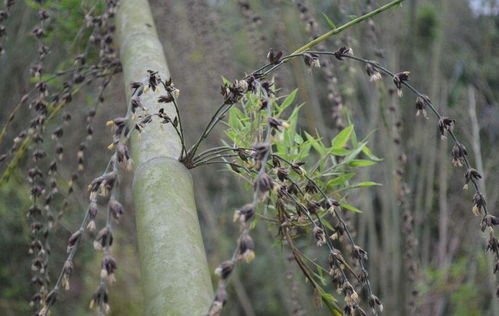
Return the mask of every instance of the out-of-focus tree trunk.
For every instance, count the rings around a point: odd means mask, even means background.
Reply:
[[[180,142],[173,129],[165,127],[153,122],[147,126],[140,136],[132,139],[132,155],[135,163],[133,194],[136,216],[145,308],[144,315],[203,315],[208,309],[213,297],[213,292],[193,195],[192,179],[190,173],[178,160],[181,148]],[[147,0],[121,0],[117,18],[118,45],[122,62],[128,102],[131,95],[129,82],[142,80],[147,74],[147,70],[158,71],[162,78],[170,77],[163,50],[158,38]],[[143,105],[151,112],[156,112],[159,108],[155,92],[147,92],[142,98]],[[175,116],[173,105],[169,104],[164,108],[171,118]]]

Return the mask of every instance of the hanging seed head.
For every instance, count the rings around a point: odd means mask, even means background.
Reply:
[[[211,305],[207,315],[210,316],[220,316],[224,305],[226,304],[227,300],[227,294],[225,289],[225,285],[223,283],[219,285],[215,298]]]
[[[68,260],[64,263],[61,282],[62,287],[66,290],[69,290],[70,288],[70,284],[69,280],[73,270],[73,262],[69,260]]]
[[[68,254],[76,245],[79,240],[80,240],[82,232],[81,230],[78,230],[72,234],[68,240],[67,250]]]
[[[326,239],[324,231],[319,227],[317,226],[315,226],[313,230],[313,235],[316,242],[316,245],[320,247],[326,243]]]
[[[168,95],[162,95],[159,97],[158,98],[158,102],[161,103],[168,103],[173,101],[174,99],[172,95],[170,94],[166,94]]]
[[[63,129],[64,128],[60,127],[58,128],[52,133],[52,137],[50,137],[54,140],[56,140],[62,137],[63,135]]]
[[[234,262],[232,260],[229,260],[225,261],[215,269],[215,274],[219,276],[222,280],[224,280],[228,278],[232,271],[234,266]]]
[[[441,135],[441,139],[443,140],[447,139],[446,138],[447,133],[452,132],[453,129],[455,124],[455,120],[446,117],[442,117],[439,121],[438,124],[438,128]]]
[[[400,98],[402,95],[402,84],[407,81],[409,80],[409,78],[410,72],[406,71],[402,72],[400,72],[394,75],[393,80],[394,83],[397,89],[397,93]]]
[[[114,283],[116,280],[114,274],[115,270],[117,269],[117,265],[115,260],[112,256],[108,255],[103,258],[103,259],[101,263],[101,268],[100,277],[105,280],[109,281],[110,283]]]
[[[97,250],[101,250],[106,247],[112,245],[113,241],[113,236],[109,228],[107,227],[103,227],[98,233],[93,243],[94,248]]]
[[[338,50],[334,52],[334,56],[339,60],[343,60],[343,57],[348,56],[353,56],[353,50],[350,48],[344,46],[338,49]]]
[[[310,214],[317,214],[317,213],[320,209],[321,206],[320,203],[313,201],[307,201],[307,209]]]
[[[249,234],[244,234],[241,238],[239,244],[239,252],[238,261],[245,261],[248,263],[252,261],[255,257],[255,253],[254,251],[255,245],[253,240]]]
[[[499,242],[495,236],[494,237],[494,233],[493,229],[490,229],[489,234],[488,244],[487,247],[487,251],[490,251],[496,254],[499,252]]]
[[[93,307],[97,308],[105,313],[109,313],[110,307],[108,303],[108,294],[107,289],[103,286],[99,286],[99,287],[92,297],[89,307],[92,309]]]
[[[110,198],[108,206],[110,211],[115,220],[119,220],[121,216],[124,212],[124,209],[121,203],[116,200],[112,198]]]
[[[30,245],[29,250],[28,249],[29,254],[39,253],[42,251],[43,247],[43,246],[40,240],[36,239],[32,241]]]
[[[320,203],[322,208],[331,212],[334,213],[334,210],[339,210],[341,209],[340,204],[337,200],[330,198],[325,198],[320,201]]]
[[[485,216],[484,216],[481,222],[481,229],[483,233],[485,231],[487,227],[491,227],[492,228],[497,225],[499,225],[499,218],[498,218],[495,216],[489,214]]]
[[[159,83],[159,79],[158,72],[156,71],[151,70],[147,70],[148,74],[148,86],[151,90],[155,91],[157,86]]]
[[[481,174],[475,169],[474,168],[470,168],[466,171],[465,176],[465,184],[463,188],[467,190],[469,182],[472,182],[477,181],[482,178]]]
[[[286,122],[277,118],[269,117],[268,119],[268,123],[271,128],[280,132],[281,128],[288,128],[289,126],[290,125]]]
[[[92,193],[98,193],[103,196],[107,196],[108,192],[113,189],[116,179],[117,176],[115,172],[109,172],[95,179],[90,183],[89,187],[89,191]]]
[[[235,223],[235,221],[240,220],[242,224],[244,224],[254,216],[255,212],[255,205],[252,203],[248,203],[239,209],[235,211],[233,219]]]
[[[428,119],[428,117],[426,109],[426,102],[429,102],[429,98],[426,96],[420,97],[422,96],[418,96],[416,99],[416,107],[417,113],[416,111],[416,116],[420,116],[421,115],[426,119]]]
[[[257,143],[253,148],[253,156],[256,161],[260,161],[264,159],[267,155],[270,149],[270,144],[268,143]]]
[[[95,220],[95,218],[98,212],[98,207],[96,202],[94,201],[92,201],[89,205],[88,211],[89,215],[89,221],[86,228],[90,231],[95,231],[96,227]]]
[[[372,309],[374,313],[376,309],[380,311],[381,313],[383,310],[383,306],[379,298],[373,294],[369,297],[369,305]]]
[[[486,207],[486,201],[482,194],[480,193],[475,193],[473,197],[473,206],[472,211],[475,216],[479,216],[483,215],[485,207]]]
[[[266,194],[273,189],[274,185],[274,183],[270,176],[266,173],[265,172],[259,176],[254,183],[253,187],[255,191],[259,194],[261,198],[265,197]]]
[[[47,297],[43,300],[43,302],[41,297],[37,300],[42,301],[42,306],[41,308],[36,315],[37,316],[44,316],[48,315],[49,309],[56,303],[57,297],[57,291],[53,290],[46,296]]]
[[[320,68],[321,66],[319,58],[317,54],[309,53],[304,53],[303,58],[304,58],[304,62],[308,67],[312,69],[315,68]]]
[[[299,187],[294,183],[290,183],[286,188],[287,193],[291,195],[297,195],[299,192]]]
[[[467,154],[468,154],[466,149],[464,145],[460,143],[456,143],[452,148],[451,152],[453,165],[457,167],[461,167],[464,165]]]
[[[269,62],[269,63],[274,65],[279,63],[280,61],[281,56],[282,58],[283,53],[282,51],[274,52],[271,48],[267,55],[267,59]]]
[[[366,260],[368,259],[368,255],[366,251],[357,245],[354,246],[353,254],[354,258],[358,260]]]
[[[372,82],[376,81],[381,79],[382,77],[381,73],[372,65],[373,64],[368,63],[366,65],[366,72],[369,77],[369,80]]]
[[[291,166],[292,169],[296,174],[301,175],[304,173],[304,170],[302,166],[306,163],[304,162],[298,162],[296,163],[292,163]]]
[[[310,180],[308,180],[307,185],[305,187],[305,192],[312,194],[314,194],[318,192],[318,189],[314,182]]]
[[[277,176],[280,181],[284,181],[288,179],[289,177],[289,170],[287,168],[283,168],[279,167],[278,169],[277,167]]]
[[[33,218],[42,215],[41,210],[37,205],[32,205],[29,209],[27,215],[28,218]]]

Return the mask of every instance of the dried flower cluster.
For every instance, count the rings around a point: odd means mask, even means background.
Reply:
[[[42,4],[38,12],[39,22],[32,32],[38,43],[38,60],[29,68],[36,83],[32,90],[24,95],[14,109],[0,135],[1,142],[10,123],[14,120],[16,112],[23,106],[28,104],[33,113],[33,118],[26,129],[20,132],[14,139],[13,144],[8,153],[2,155],[0,161],[6,161],[10,156],[12,158],[3,173],[1,181],[5,181],[33,142],[32,163],[27,172],[28,180],[31,186],[32,203],[27,214],[31,222],[32,236],[28,252],[34,256],[31,268],[33,272],[32,284],[36,286],[36,291],[31,300],[31,305],[38,310],[37,315],[46,315],[56,300],[56,291],[48,292],[49,282],[48,270],[49,254],[48,238],[56,219],[53,209],[60,208],[60,214],[68,205],[67,196],[59,187],[57,181],[58,175],[58,164],[64,159],[64,148],[62,140],[65,128],[70,124],[71,116],[68,112],[62,115],[62,123],[51,132],[51,140],[53,144],[53,158],[49,163],[50,154],[47,153],[45,144],[46,123],[59,117],[58,115],[65,106],[72,102],[73,97],[82,86],[100,77],[104,82],[102,90],[106,87],[110,77],[122,69],[111,45],[114,28],[111,22],[117,3],[109,0],[103,15],[93,17],[93,21],[84,27],[93,29],[92,41],[98,48],[100,59],[94,64],[88,64],[86,60],[89,48],[85,49],[84,53],[75,57],[75,67],[64,71],[59,71],[46,79],[44,62],[50,50],[45,41],[49,33],[57,31],[52,28],[54,20],[48,9],[44,9]],[[84,158],[82,152],[85,146],[81,145],[78,154],[78,166],[82,169]],[[72,269],[72,260],[65,263],[63,276],[69,275]],[[56,78],[64,79],[62,87],[50,86],[50,81]],[[52,205],[57,195],[65,197],[62,206]],[[74,173],[71,178],[67,194],[73,191],[72,183],[77,180],[78,175]],[[56,287],[69,285],[66,277],[61,277]],[[77,242],[80,234],[72,235],[71,242]],[[96,35],[106,37],[97,40]],[[95,112],[88,115],[93,117]],[[101,94],[100,100],[104,101]]]
[[[264,80],[264,77],[280,66],[289,56],[282,57],[282,53],[270,51],[268,55],[269,64],[241,80],[237,80],[230,84],[226,82],[222,87],[222,94],[225,100],[208,125],[199,142],[201,142],[225,113],[238,101],[242,102],[245,113],[249,113],[250,119],[242,119],[251,125],[252,134],[243,133],[232,139],[236,144],[240,142],[245,143],[233,147],[223,146],[210,149],[195,155],[196,144],[187,154],[184,164],[190,168],[211,164],[226,164],[235,172],[240,174],[253,184],[254,200],[235,211],[234,219],[240,222],[241,230],[233,256],[218,267],[215,272],[220,278],[216,295],[207,314],[211,316],[219,315],[227,300],[226,283],[237,262],[251,261],[255,257],[254,243],[249,234],[250,224],[260,206],[267,208],[270,204],[275,211],[274,218],[268,220],[277,226],[280,238],[292,249],[294,259],[312,285],[319,299],[330,305],[334,305],[324,290],[315,279],[306,258],[293,241],[301,236],[311,236],[316,247],[327,248],[328,258],[328,267],[323,270],[328,272],[339,293],[345,296],[343,311],[349,315],[359,313],[365,315],[358,292],[364,287],[367,291],[367,298],[365,302],[375,314],[382,309],[381,301],[373,294],[365,265],[367,253],[353,241],[352,234],[343,217],[340,202],[327,195],[315,177],[322,177],[316,169],[305,170],[305,161],[291,161],[279,154],[278,147],[283,146],[282,139],[287,139],[286,133],[291,124],[279,117],[273,83]],[[319,59],[317,55],[307,52],[300,55],[310,67],[314,67]],[[351,249],[346,256],[340,249]],[[359,267],[357,273],[352,266]]]
[[[120,170],[129,171],[133,163],[129,153],[128,142],[134,132],[140,133],[149,122],[150,124],[155,116],[162,124],[171,124],[176,127],[179,123],[177,118],[171,119],[165,114],[163,109],[153,114],[149,113],[142,103],[141,97],[150,90],[164,89],[166,94],[159,97],[158,102],[171,102],[179,95],[171,80],[164,82],[155,71],[149,71],[147,76],[142,82],[131,82],[133,92],[126,116],[116,118],[107,122],[107,125],[113,128],[113,140],[109,148],[113,153],[103,174],[92,181],[89,185],[89,199],[87,211],[78,229],[69,237],[67,248],[68,255],[57,282],[45,301],[38,315],[45,315],[55,302],[60,286],[67,290],[70,286],[70,277],[73,270],[73,260],[84,231],[92,233],[97,229],[97,218],[99,211],[102,207],[98,204],[106,203],[107,213],[105,224],[95,235],[93,245],[96,250],[103,252],[100,271],[100,282],[90,302],[90,308],[96,308],[99,315],[103,315],[109,312],[110,308],[109,301],[109,285],[115,281],[114,274],[117,268],[116,260],[111,254],[111,248],[114,239],[112,221],[118,221],[124,213],[124,208],[118,200],[118,193],[117,188],[120,177]]]
[[[431,101],[428,96],[421,93],[408,83],[410,73],[406,71],[394,73],[375,62],[347,54],[337,53],[325,53],[325,55],[334,55],[339,59],[339,55],[371,66],[379,72],[392,77],[399,96],[402,96],[402,87],[405,87],[416,95],[416,116],[422,113],[424,117],[427,117],[426,112],[429,108],[438,121],[437,128],[441,136],[441,140],[446,140],[449,135],[452,143],[451,155],[454,166],[465,168],[466,170],[464,175],[465,181],[464,189],[468,189],[470,183],[473,187],[475,192],[472,199],[473,204],[472,211],[474,215],[482,217],[480,226],[482,231],[487,231],[489,236],[488,241],[487,250],[493,254],[496,265],[494,269],[494,273],[499,272],[499,242],[495,234],[494,227],[499,222],[496,217],[488,212],[484,194],[479,189],[478,182],[482,177],[479,171],[472,167],[468,157],[468,153],[465,146],[457,137],[454,132],[454,128],[456,124],[455,120],[441,115]],[[499,286],[495,295],[499,296]]]
[[[47,117],[48,112],[46,104],[46,98],[48,95],[48,86],[44,83],[37,83],[35,87],[38,94],[36,98],[30,105],[34,118],[31,122],[26,134],[32,136],[35,146],[32,156],[32,164],[28,171],[28,180],[31,186],[30,190],[32,203],[27,214],[31,224],[31,243],[29,249],[29,253],[33,255],[31,268],[32,272],[32,283],[35,287],[35,293],[32,298],[30,304],[33,306],[39,304],[48,297],[48,285],[49,281],[48,268],[50,249],[48,238],[54,219],[50,205],[53,195],[58,191],[54,185],[55,181],[51,181],[51,187],[46,187],[45,173],[42,169],[41,163],[47,155],[42,146],[44,139],[44,132],[43,125]],[[37,41],[38,47],[38,60],[30,69],[33,76],[39,79],[43,71],[43,62],[49,51],[43,40],[45,36],[45,29],[47,21],[49,17],[45,10],[40,10],[39,15],[39,25],[32,31]]]

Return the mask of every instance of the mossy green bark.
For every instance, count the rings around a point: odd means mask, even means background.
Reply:
[[[145,307],[144,315],[152,316],[179,315],[194,316],[206,313],[213,297],[213,291],[197,215],[193,192],[192,180],[189,171],[177,160],[180,154],[181,144],[174,130],[154,122],[148,125],[141,135],[133,138],[131,144],[135,168],[134,174],[133,193],[136,217]],[[147,74],[147,69],[158,71],[162,78],[169,78],[169,73],[162,46],[158,38],[147,0],[121,0],[117,16],[117,43],[122,62],[128,102],[131,94],[129,82],[142,80]],[[145,94],[141,101],[153,113],[160,107],[156,101],[159,94],[151,91]],[[173,105],[162,105],[171,117],[175,116]]]

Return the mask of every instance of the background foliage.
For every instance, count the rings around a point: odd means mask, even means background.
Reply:
[[[471,194],[462,190],[462,174],[453,171],[446,143],[438,140],[436,125],[423,119],[415,119],[414,99],[408,95],[399,100],[390,94],[391,83],[376,85],[369,84],[362,67],[348,62],[335,65],[336,87],[343,100],[342,118],[354,125],[357,139],[368,139],[371,152],[383,159],[374,166],[357,168],[359,181],[372,181],[383,185],[352,191],[347,202],[364,211],[351,217],[358,243],[369,252],[369,272],[377,293],[383,300],[387,316],[400,314],[410,300],[413,287],[419,291],[416,301],[421,315],[492,315],[498,311],[482,238],[470,206]],[[355,55],[375,59],[395,70],[411,70],[411,82],[430,96],[443,112],[458,120],[457,134],[462,136],[473,161],[481,161],[485,177],[483,183],[491,212],[497,215],[498,187],[499,89],[499,20],[496,1],[473,1],[473,9],[467,0],[407,1],[403,7],[386,13],[328,40],[325,48],[333,50],[343,45],[352,47]],[[310,39],[310,28],[295,3],[304,3],[319,29],[328,30],[327,15],[337,26],[365,12],[372,1],[321,1],[249,0],[250,12],[246,11],[235,1],[183,1],[151,1],[158,28],[176,85],[182,92],[179,103],[189,124],[185,126],[188,139],[192,142],[221,100],[218,90],[223,76],[233,80],[265,63],[266,52],[271,48],[290,52]],[[293,263],[288,261],[290,253],[272,242],[276,231],[258,224],[254,236],[258,257],[249,265],[241,265],[233,277],[228,290],[231,297],[224,315],[293,315],[298,304],[306,315],[327,315],[326,309],[315,306],[310,289]],[[7,184],[0,186],[0,314],[5,315],[29,315],[29,258],[26,254],[29,235],[25,212],[30,202],[23,169],[18,169]],[[233,211],[250,198],[243,182],[228,174],[224,168],[213,165],[194,171],[197,203],[210,264],[213,269],[232,251],[238,230],[232,223]],[[299,122],[289,121],[305,135],[321,134],[326,145],[339,133],[324,71],[309,72],[299,59],[277,74],[275,79],[284,94],[297,94],[294,103],[301,104]],[[5,54],[0,57],[0,121],[5,121],[15,103],[30,87],[30,76],[26,66],[36,57],[36,44],[29,34],[34,25],[36,12],[20,1],[9,18]],[[112,315],[141,315],[140,281],[132,204],[124,182],[120,196],[125,198],[127,212],[116,237],[115,255],[120,265],[111,297]],[[84,240],[76,262],[71,291],[56,308],[55,315],[89,315],[88,302],[98,282],[99,258],[95,257],[90,240]],[[116,78],[107,92],[106,104],[96,122],[96,133],[88,151],[91,155],[88,176],[77,181],[82,188],[105,167],[111,134],[103,131],[104,122],[125,110],[121,78]],[[68,63],[67,54],[78,49],[79,42],[72,43],[81,22],[80,1],[64,0],[50,2],[64,16],[49,37],[50,42],[65,48],[56,50],[48,62],[55,69]],[[403,212],[397,197],[402,184],[395,175],[399,167],[404,169],[404,180],[409,187],[408,203],[414,222],[414,232],[418,242],[412,252],[420,272],[414,282],[408,282],[406,233]],[[55,276],[64,259],[64,242],[79,220],[82,209],[81,197],[76,195],[52,242],[51,275]],[[93,92],[89,89],[69,108],[75,118],[65,141],[66,152],[76,153],[80,135],[85,133],[84,115]],[[311,137],[304,136],[299,155],[307,156],[307,147],[315,147]],[[68,156],[68,162],[60,172],[69,177],[75,168],[74,157]],[[211,145],[221,145],[218,139],[232,133],[219,126]],[[240,124],[240,114],[233,110],[228,118],[229,125]],[[14,122],[8,136],[14,136],[23,126]],[[407,156],[407,163],[401,167],[399,159],[401,150]],[[476,114],[479,134],[470,133]],[[309,257],[320,257],[318,250],[310,249]],[[9,147],[3,142],[1,152]]]

